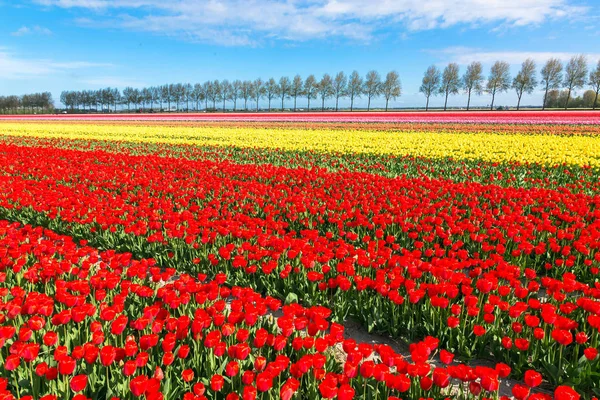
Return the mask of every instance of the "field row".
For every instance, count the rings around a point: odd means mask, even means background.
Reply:
[[[75,120],[95,121],[100,120],[123,121],[131,120],[146,121],[270,121],[296,122],[301,121],[338,122],[399,122],[414,123],[429,122],[452,123],[500,123],[523,124],[600,124],[600,111],[522,111],[490,112],[472,111],[470,112],[342,112],[274,113],[179,113],[157,114],[76,114],[54,115],[0,115],[0,120],[50,120],[54,121]]]
[[[312,170],[173,158],[9,145],[1,145],[0,208],[5,219],[41,225],[89,241],[94,247],[132,252],[135,259],[154,258],[161,266],[214,276],[225,271],[232,283],[281,298],[297,299],[306,306],[331,306],[333,321],[356,318],[369,328],[419,340],[429,335],[437,337],[441,346],[465,358],[492,357],[508,364],[519,379],[531,368],[541,372],[547,385],[568,384],[589,395],[600,390],[594,377],[600,370],[596,354],[600,324],[600,292],[595,283],[600,262],[599,197],[540,188],[524,189],[426,179],[391,178],[365,173]]]
[[[0,126],[3,136],[121,141],[168,144],[273,149],[288,151],[312,151],[324,153],[365,154],[421,157],[431,159],[451,158],[461,160],[529,164],[552,166],[561,164],[591,167],[597,169],[600,165],[600,139],[596,136],[570,135],[572,136],[489,133],[467,133],[428,131],[396,131],[342,130],[338,129],[322,130],[293,129],[289,128],[272,129],[268,128],[153,126],[86,125],[68,124],[31,124],[5,123]]]

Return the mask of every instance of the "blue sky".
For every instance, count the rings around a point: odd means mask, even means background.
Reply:
[[[442,67],[449,62],[458,62],[463,70],[473,59],[482,61],[487,74],[490,65],[497,59],[508,61],[515,75],[523,59],[531,57],[538,62],[538,70],[546,59],[553,56],[566,60],[573,54],[585,53],[592,68],[600,58],[600,1],[592,0],[225,0],[0,0],[0,94],[21,94],[34,91],[51,91],[57,100],[61,90],[154,85],[170,82],[203,82],[209,79],[249,79],[301,75],[359,71],[362,75],[372,68],[384,75],[392,69],[399,72],[403,85],[403,95],[392,106],[421,106],[425,100],[418,90],[423,73],[430,64]],[[516,94],[509,92],[498,97],[498,104],[516,104]],[[523,104],[539,104],[542,98],[539,91],[523,99]],[[449,98],[449,105],[462,105],[466,100],[462,94]],[[489,95],[474,98],[472,104],[483,105],[490,103]],[[435,106],[444,103],[439,95],[431,104]]]

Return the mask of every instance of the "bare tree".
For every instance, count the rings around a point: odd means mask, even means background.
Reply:
[[[571,94],[572,90],[583,87],[588,74],[587,60],[584,55],[580,55],[574,56],[569,60],[565,69],[564,86],[568,89],[567,99],[565,103],[565,109],[567,109]]]
[[[290,91],[291,95],[294,99],[294,105],[293,109],[295,113],[297,106],[297,97],[301,95],[303,91],[303,81],[300,75],[296,75],[293,80],[291,86]]]
[[[462,84],[465,90],[465,92],[468,96],[467,109],[468,111],[470,107],[470,101],[472,93],[479,95],[481,95],[483,88],[483,80],[484,82],[482,64],[479,62],[472,62],[467,68],[465,73],[462,78]]]
[[[429,102],[431,95],[436,95],[440,87],[441,75],[439,69],[435,65],[431,65],[426,71],[423,77],[421,86],[418,90],[426,96],[426,111],[428,111]]]
[[[216,102],[220,100],[221,98],[222,88],[221,84],[219,80],[215,80],[211,83],[211,87],[210,98],[213,103],[213,108],[216,112]]]
[[[336,100],[336,104],[335,109],[337,113],[338,110],[339,98],[345,96],[346,90],[348,84],[347,82],[347,78],[343,72],[339,72],[334,79],[333,86],[334,96]]]
[[[281,98],[281,109],[283,112],[284,106],[284,101],[285,99],[290,97],[290,93],[292,89],[292,84],[289,78],[287,77],[281,77],[279,81],[279,94]]]
[[[541,71],[541,83],[545,90],[544,95],[543,105],[542,109],[545,109],[546,107],[548,95],[549,90],[559,89],[562,83],[562,75],[563,67],[562,63],[559,59],[555,58],[550,58],[545,64]]]
[[[450,63],[444,70],[442,76],[442,82],[440,88],[440,93],[445,94],[444,112],[447,110],[447,102],[449,94],[458,94],[460,87],[461,82],[459,76],[459,68],[458,64],[454,63]]]
[[[193,98],[195,102],[195,108],[198,112],[200,103],[204,100],[205,94],[204,89],[202,84],[198,83],[196,83],[193,87]]]
[[[354,98],[359,98],[363,92],[363,79],[355,69],[350,76],[349,82],[348,84],[347,93],[351,100],[350,111],[353,111]]]
[[[330,75],[326,73],[321,80],[317,85],[317,90],[321,98],[322,102],[322,107],[321,111],[324,111],[324,103],[326,99],[334,95],[334,90],[333,81]]]
[[[241,81],[237,79],[232,82],[231,89],[230,98],[233,102],[233,110],[235,113],[237,105],[237,100],[240,96],[240,94],[242,83]]]
[[[247,105],[248,99],[253,98],[253,85],[251,81],[246,80],[242,82],[240,91],[240,95],[244,100],[244,111],[248,109]]]
[[[232,90],[232,86],[230,82],[226,79],[221,82],[221,91],[220,96],[223,105],[222,110],[224,113],[226,110],[226,101],[230,99],[231,97]]]
[[[211,98],[212,100],[214,88],[213,87],[213,83],[210,81],[208,81],[203,84],[203,88],[205,93],[205,110],[208,110],[208,103]]]
[[[259,102],[262,97],[264,97],[265,91],[265,87],[264,83],[261,78],[257,78],[252,84],[252,90],[253,96],[256,101],[256,110],[258,113],[259,109]]]
[[[311,73],[306,79],[304,83],[304,88],[303,92],[304,94],[307,98],[308,104],[307,109],[308,107],[308,111],[310,111],[310,101],[312,98],[316,98],[317,90],[317,82],[315,77]]]
[[[388,72],[384,81],[381,86],[381,91],[386,101],[385,111],[389,110],[388,109],[388,104],[390,99],[394,100],[401,95],[402,88],[398,73],[395,71]]]
[[[378,72],[374,70],[370,70],[367,74],[365,79],[363,92],[365,93],[368,99],[368,104],[367,111],[370,111],[370,107],[371,99],[378,96],[381,92],[381,78]]]
[[[522,96],[525,93],[531,94],[534,90],[537,85],[536,74],[536,65],[533,59],[529,58],[523,62],[521,69],[518,73],[513,80],[512,86],[515,90],[518,97],[517,110],[521,109],[520,108],[520,104]]]
[[[506,92],[510,88],[511,82],[510,75],[509,71],[510,67],[508,63],[503,61],[497,61],[492,65],[486,88],[487,92],[492,95],[492,99],[490,107],[492,111],[496,94],[499,93]]]
[[[271,100],[279,95],[279,86],[275,80],[274,78],[271,78],[266,82],[265,87],[265,93],[268,100],[268,110],[270,113],[271,107]]]
[[[589,80],[589,84],[593,87],[593,91],[595,92],[595,96],[593,104],[593,109],[595,110],[598,102],[598,98],[600,90],[600,59],[595,69],[594,70],[590,72]]]

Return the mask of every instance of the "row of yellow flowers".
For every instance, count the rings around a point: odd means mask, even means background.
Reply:
[[[4,123],[0,125],[0,135],[74,139],[113,140],[139,142],[268,148],[296,151],[311,150],[326,152],[389,154],[421,156],[429,158],[451,157],[458,159],[483,160],[493,162],[532,162],[550,165],[561,164],[600,166],[600,138],[591,136],[525,135],[510,135],[486,133],[456,133],[428,131],[411,131],[389,132],[384,131],[324,129],[313,130],[297,128],[216,127],[95,125],[46,123],[34,124]]]

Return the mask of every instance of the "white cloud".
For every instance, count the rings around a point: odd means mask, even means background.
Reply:
[[[450,47],[439,50],[427,50],[427,52],[436,56],[440,59],[442,63],[451,62],[455,62],[461,65],[467,65],[474,61],[479,61],[485,64],[491,64],[498,60],[505,61],[513,65],[518,65],[528,58],[532,58],[539,66],[546,62],[549,58],[557,58],[565,63],[573,56],[579,54],[574,52],[539,52],[534,51],[530,52],[524,51],[485,51],[478,49],[466,47]],[[589,63],[594,63],[600,59],[600,53],[583,53],[587,56]]]
[[[36,25],[36,26],[31,27],[23,26],[16,31],[11,33],[12,36],[22,36],[35,34],[40,35],[48,36],[52,35],[52,31],[50,29]]]
[[[0,47],[0,76],[9,79],[28,79],[28,78],[49,76],[70,71],[91,68],[113,67],[113,64],[105,63],[95,63],[82,61],[62,62],[58,62],[47,59],[23,58],[12,53],[5,48]]]
[[[94,18],[86,18],[87,25],[115,23],[123,28],[181,37],[191,41],[200,41],[228,45],[251,45],[272,38],[296,41],[335,36],[357,40],[368,41],[383,27],[400,28],[411,31],[445,28],[457,25],[480,26],[484,24],[517,27],[541,24],[549,20],[573,18],[587,14],[588,8],[571,5],[571,0],[345,0],[205,0],[37,0],[38,4],[68,8],[82,8],[90,11]],[[113,9],[118,16],[108,17]]]

